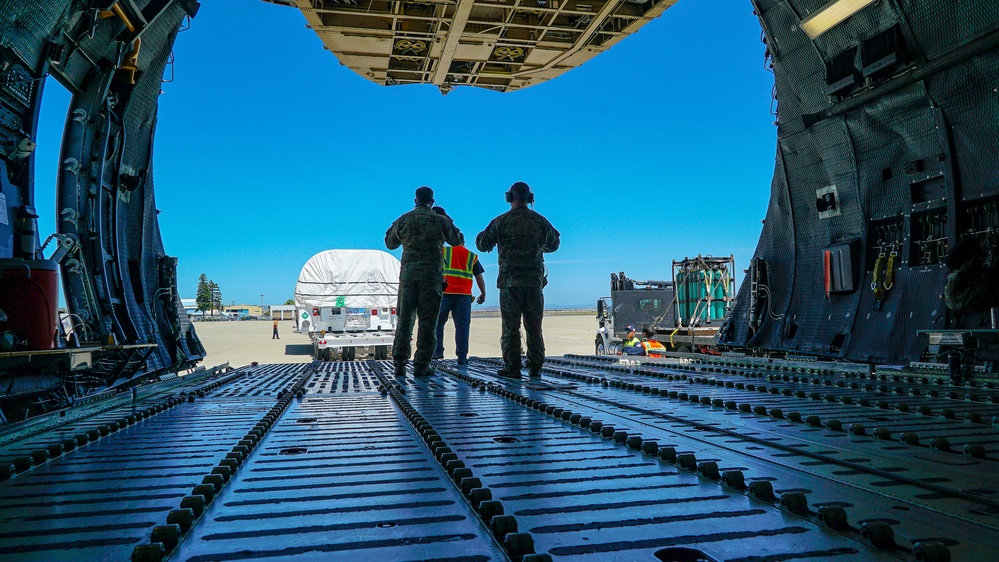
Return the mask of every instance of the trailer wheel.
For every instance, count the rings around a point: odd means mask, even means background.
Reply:
[[[681,353],[691,353],[691,349],[686,346],[680,346],[675,349],[676,352]]]
[[[376,346],[374,355],[376,360],[386,360],[388,357],[388,345],[379,345],[381,346]]]
[[[342,350],[342,357],[343,361],[353,361],[355,357],[356,348],[350,347],[343,347]]]
[[[606,355],[606,349],[602,338],[596,338],[595,343],[595,355]]]

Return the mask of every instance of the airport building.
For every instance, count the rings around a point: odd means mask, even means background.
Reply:
[[[241,318],[249,316],[258,317],[263,316],[263,309],[261,305],[247,304],[234,304],[232,305],[224,306],[223,311],[229,314],[234,314]]]
[[[282,320],[295,320],[295,305],[274,305],[269,307],[269,314],[271,319]]]

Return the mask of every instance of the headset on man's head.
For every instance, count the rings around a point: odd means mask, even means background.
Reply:
[[[505,199],[508,203],[513,201],[515,188],[516,188],[516,191],[520,192],[525,203],[529,204],[533,204],[535,200],[535,197],[533,192],[529,185],[524,182],[515,182],[505,194]]]

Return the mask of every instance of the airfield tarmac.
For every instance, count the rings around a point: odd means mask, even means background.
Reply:
[[[254,361],[261,363],[311,363],[312,344],[306,334],[293,333],[293,321],[279,321],[279,339],[272,339],[272,320],[247,321],[195,322],[195,327],[208,354],[201,364],[208,368],[228,362],[235,367],[247,365]],[[572,314],[562,313],[546,313],[543,326],[547,356],[556,356],[570,353],[593,354],[596,325],[594,312]],[[500,343],[501,321],[497,315],[473,315],[470,332],[469,356],[486,357],[500,357]],[[454,337],[453,322],[449,321],[445,329],[445,358],[454,358]]]

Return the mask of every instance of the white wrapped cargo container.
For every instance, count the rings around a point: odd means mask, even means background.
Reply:
[[[317,359],[329,360],[334,350],[342,349],[341,357],[346,360],[356,358],[356,347],[370,347],[376,359],[386,359],[393,338],[396,321],[395,309],[399,285],[400,263],[393,255],[377,250],[327,250],[312,257],[302,268],[295,290],[298,330],[311,335]]]

